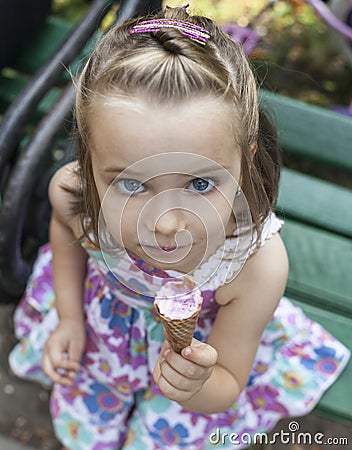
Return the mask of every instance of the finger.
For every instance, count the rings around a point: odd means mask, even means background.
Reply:
[[[161,376],[174,388],[178,390],[189,392],[193,391],[196,385],[199,384],[198,380],[188,378],[181,373],[176,370],[165,360],[160,366],[161,368]]]
[[[66,346],[64,345],[59,341],[52,341],[50,344],[45,346],[44,352],[49,356],[51,364],[52,364],[54,369],[56,369],[62,366],[63,362],[68,359],[67,358]]]
[[[48,354],[44,353],[42,359],[42,367],[45,374],[47,376],[51,379],[52,379],[53,374],[55,371],[52,365],[50,358]]]
[[[160,350],[159,360],[160,364],[170,352],[171,351],[171,347],[170,343],[166,340],[165,340]]]
[[[193,338],[191,345],[182,350],[182,356],[188,360],[194,363],[204,367],[208,367],[208,368],[212,367],[216,364],[218,356],[217,351],[211,346],[207,344],[201,342]]]
[[[74,361],[78,363],[80,362],[84,348],[84,343],[82,342],[72,341],[69,343],[68,354],[68,360],[70,361]]]
[[[166,329],[164,326],[164,336],[166,341],[169,341],[169,337]]]
[[[76,376],[76,372],[80,369],[80,364],[76,361],[72,361],[68,359],[68,355],[65,350],[65,346],[60,343],[62,342],[54,342],[44,348],[44,353],[48,358],[47,360],[50,367],[48,365],[48,370],[52,370],[51,374],[60,370],[64,370],[66,375],[69,373],[71,378],[74,378]]]
[[[183,376],[192,380],[200,380],[205,378],[205,372],[209,369],[191,361],[186,359],[181,355],[177,353],[172,350],[166,350],[164,354],[165,356],[163,360],[165,359],[172,368]]]
[[[49,377],[52,382],[62,384],[62,385],[71,387],[73,384],[73,380],[67,376],[65,371],[60,372],[60,369],[55,369],[50,359],[50,355],[46,354],[43,357],[43,359],[42,364],[44,373]]]
[[[153,374],[153,378],[155,383],[158,384],[159,379],[161,375],[161,371],[160,364],[159,360],[158,360],[154,368]]]
[[[160,354],[161,354],[166,350],[171,348],[171,346],[168,340],[165,340],[161,347]]]
[[[164,341],[164,342],[161,347],[159,357],[155,365],[153,373],[153,377],[155,382],[158,383],[159,378],[161,373],[160,364],[165,360],[165,356],[167,355],[170,350],[167,350],[171,348],[169,343],[167,342],[169,341]]]
[[[163,395],[169,399],[172,400],[179,402],[185,401],[189,399],[190,395],[188,391],[183,391],[176,388],[166,379],[161,375],[158,381],[158,386]]]
[[[81,366],[79,362],[70,360],[63,357],[63,358],[57,367],[57,369],[65,370],[67,372],[73,371],[75,373],[80,370]]]

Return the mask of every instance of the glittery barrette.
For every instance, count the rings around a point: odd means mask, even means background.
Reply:
[[[150,33],[158,31],[167,28],[171,28],[176,29],[186,36],[192,40],[201,44],[205,45],[208,40],[211,36],[209,31],[202,27],[185,21],[162,18],[160,19],[153,19],[142,21],[134,26],[129,30],[129,34]]]

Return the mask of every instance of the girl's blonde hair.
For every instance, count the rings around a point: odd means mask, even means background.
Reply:
[[[75,212],[80,213],[84,235],[98,241],[98,221],[100,202],[94,181],[91,161],[90,134],[88,117],[95,99],[102,96],[107,97],[121,96],[130,97],[147,96],[157,102],[170,104],[187,101],[198,96],[214,96],[233,106],[234,119],[240,125],[236,139],[242,151],[241,172],[240,184],[248,203],[256,229],[259,243],[262,222],[276,202],[279,176],[280,155],[274,130],[263,111],[259,109],[256,82],[253,73],[240,45],[236,43],[211,20],[201,16],[191,16],[182,8],[168,8],[153,18],[166,18],[184,21],[200,26],[208,30],[211,36],[207,43],[203,45],[194,41],[176,29],[169,28],[150,33],[128,34],[132,27],[147,17],[129,20],[109,30],[97,43],[78,80],[75,109],[79,143],[78,157],[82,188]],[[254,158],[252,148],[256,148]]]

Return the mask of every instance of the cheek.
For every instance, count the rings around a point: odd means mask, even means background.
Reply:
[[[136,211],[129,209],[124,209],[121,214],[120,217],[120,226],[121,230],[124,235],[128,235],[135,234],[137,230],[138,217],[135,213]]]
[[[228,193],[224,190],[216,194],[216,198],[214,202],[213,201],[214,211],[213,216],[217,215],[216,216],[216,221],[219,225],[220,222],[222,226],[226,227],[229,220],[233,213],[233,207],[234,195],[232,186]],[[215,220],[215,217],[212,219]]]
[[[115,229],[118,229],[121,237],[125,246],[129,246],[130,243],[135,241],[137,236],[142,234],[143,225],[141,218],[141,205],[133,200],[128,200],[124,197],[118,199],[114,205],[116,213],[114,218],[115,224]]]
[[[198,233],[204,236],[207,235],[209,238],[214,239],[220,238],[224,236],[226,226],[232,213],[232,208],[226,198],[219,194],[214,194],[213,198],[209,197],[209,202],[206,203],[202,209],[198,211],[196,215],[192,215],[192,227]]]
[[[121,202],[120,196],[117,194],[113,187],[108,188],[104,188],[100,189],[99,195],[101,195],[101,212],[103,216],[105,223],[108,229],[118,243],[121,244],[121,236],[124,219],[124,207],[123,202]]]
[[[110,207],[109,202],[103,202],[102,211],[103,215],[106,226],[110,233],[113,237],[117,243],[121,244],[122,242],[121,229],[121,219],[113,208]]]
[[[100,202],[101,208],[103,210],[107,210],[107,205],[112,203],[112,198],[114,195],[113,189],[111,185],[110,186],[102,180],[98,179],[100,178],[95,178],[95,183],[96,191],[97,191]]]

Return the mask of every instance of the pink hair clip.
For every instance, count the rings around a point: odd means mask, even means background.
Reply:
[[[153,19],[142,21],[134,26],[129,30],[129,34],[150,33],[158,31],[167,28],[171,28],[175,29],[179,31],[185,36],[203,45],[205,45],[208,40],[211,36],[209,31],[202,27],[188,22],[178,20],[162,18],[160,19]]]

